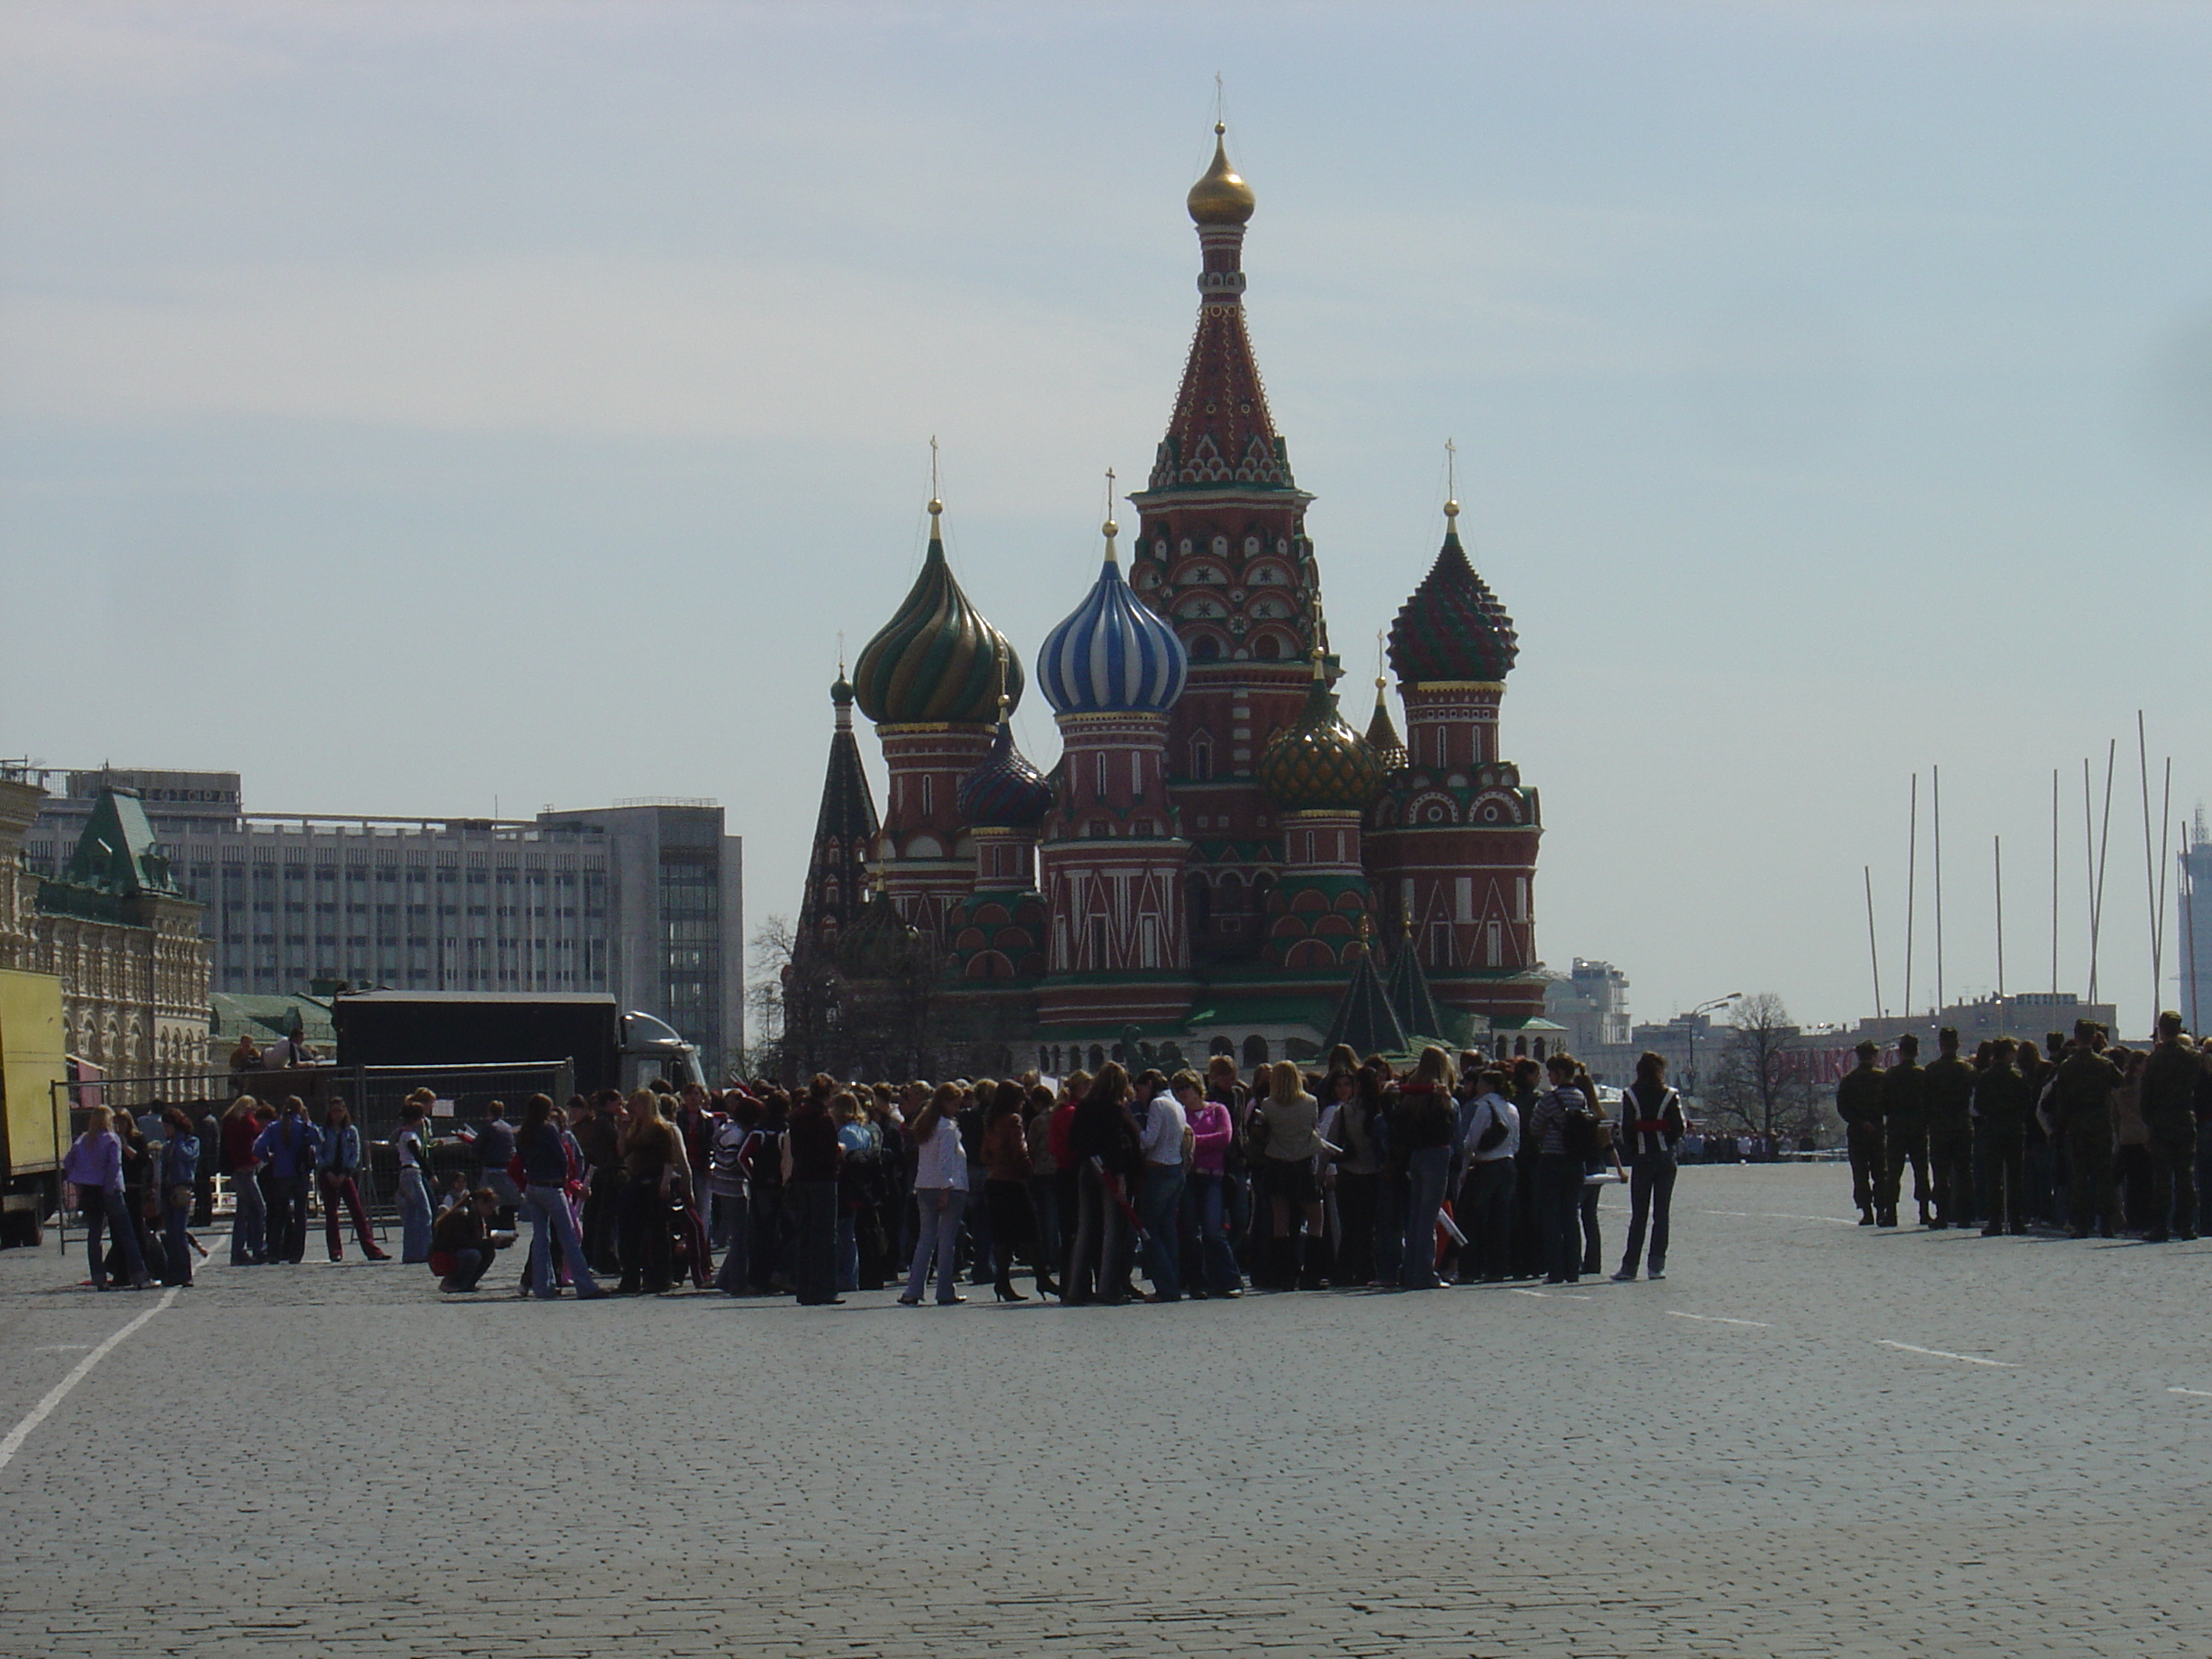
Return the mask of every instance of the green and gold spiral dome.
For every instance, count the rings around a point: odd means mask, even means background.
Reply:
[[[922,571],[896,614],[863,648],[851,676],[856,701],[867,717],[878,725],[966,724],[990,726],[999,718],[999,663],[1003,654],[1008,707],[1018,705],[1026,682],[1010,642],[975,610],[956,580],[945,559],[941,534],[941,501],[930,501],[932,529]]]
[[[1307,702],[1297,720],[1271,737],[1256,767],[1257,779],[1279,806],[1286,811],[1364,811],[1380,790],[1385,776],[1382,763],[1371,744],[1342,720],[1318,662]]]

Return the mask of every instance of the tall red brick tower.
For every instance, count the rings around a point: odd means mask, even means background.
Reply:
[[[1392,775],[1370,815],[1365,855],[1389,939],[1410,938],[1439,1006],[1485,1017],[1506,1030],[1543,1011],[1543,982],[1537,975],[1533,886],[1541,824],[1538,792],[1522,785],[1517,766],[1499,757],[1498,717],[1506,678],[1518,653],[1512,618],[1471,565],[1457,532],[1458,502],[1447,501],[1445,538],[1430,573],[1401,608],[1389,631],[1389,651],[1407,712],[1406,762]]]
[[[1130,498],[1141,516],[1129,577],[1135,592],[1173,624],[1189,656],[1188,687],[1171,711],[1166,745],[1168,788],[1194,851],[1186,878],[1192,960],[1200,964],[1256,961],[1279,860],[1281,823],[1255,770],[1271,734],[1297,721],[1306,702],[1316,628],[1311,607],[1317,579],[1304,516],[1310,496],[1295,486],[1283,441],[1274,431],[1246,327],[1242,246],[1255,198],[1229,162],[1218,124],[1215,159],[1187,198],[1201,248],[1199,317],[1176,404],[1146,489]]]

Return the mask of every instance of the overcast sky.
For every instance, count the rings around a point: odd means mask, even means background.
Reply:
[[[1260,199],[1246,250],[1252,334],[1301,486],[1358,719],[1371,644],[1435,554],[1450,436],[1474,556],[1521,629],[1502,742],[1543,798],[1539,948],[1617,963],[1641,1018],[1730,991],[1775,990],[1806,1021],[1871,1011],[1862,866],[1872,865],[1887,1003],[1901,1002],[1908,778],[1943,769],[1948,994],[1996,988],[1990,838],[2004,836],[2008,990],[2051,984],[2051,773],[2063,782],[2059,981],[2087,980],[2081,758],[2122,738],[2103,921],[2103,989],[2141,1026],[2153,994],[2134,717],[2147,710],[2153,773],[2172,755],[2176,818],[2205,795],[2212,402],[2212,12],[2153,7],[1449,6],[40,5],[0,9],[0,751],[50,763],[240,769],[253,810],[510,814],[650,794],[719,798],[746,844],[750,916],[794,910],[819,789],[839,636],[855,652],[902,597],[921,556],[931,434],[941,439],[953,562],[974,601],[1027,653],[1093,579],[1102,471],[1141,478],[1167,416],[1194,313],[1197,249],[1181,199],[1208,155],[1216,70],[1224,74],[1233,156]],[[1924,819],[1914,1002],[1935,988]],[[1048,709],[1032,697],[1018,732],[1040,764],[1058,752]]]

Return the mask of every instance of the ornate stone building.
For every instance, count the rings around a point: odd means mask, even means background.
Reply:
[[[35,785],[0,778],[0,964],[54,975],[62,981],[64,1048],[111,1077],[180,1078],[209,1071],[210,948],[199,930],[202,906],[178,890],[137,797],[110,789],[100,796],[64,869],[55,878],[35,878],[23,866],[22,843],[46,793]]]
[[[1137,511],[1126,578],[1109,520],[1098,580],[1039,649],[1036,677],[1054,711],[1064,753],[1048,780],[1018,753],[1005,718],[1024,689],[1019,657],[963,592],[945,558],[935,500],[927,558],[910,592],[855,665],[854,690],[884,747],[890,796],[870,859],[879,897],[866,918],[833,917],[853,881],[840,864],[857,814],[840,805],[853,792],[842,714],[823,809],[837,830],[818,848],[804,908],[825,946],[842,923],[881,946],[898,928],[946,968],[936,1020],[949,1063],[1091,1064],[1128,1035],[1184,1054],[1235,1053],[1242,1061],[1311,1053],[1370,987],[1396,1022],[1352,1021],[1358,1030],[1505,1045],[1544,1007],[1533,924],[1539,799],[1500,754],[1496,720],[1518,644],[1510,618],[1468,560],[1449,502],[1442,550],[1390,629],[1389,652],[1407,722],[1401,742],[1382,682],[1365,734],[1340,714],[1308,508],[1273,420],[1246,327],[1242,250],[1255,198],[1230,165],[1218,126],[1215,159],[1187,199],[1200,245],[1200,314],[1174,405]]]

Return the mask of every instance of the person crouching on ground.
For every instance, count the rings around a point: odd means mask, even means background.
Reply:
[[[496,1195],[487,1187],[475,1189],[466,1201],[454,1204],[441,1215],[434,1229],[429,1267],[440,1279],[440,1289],[450,1292],[473,1292],[502,1244],[513,1242],[513,1235],[495,1233],[492,1225],[498,1206]]]

